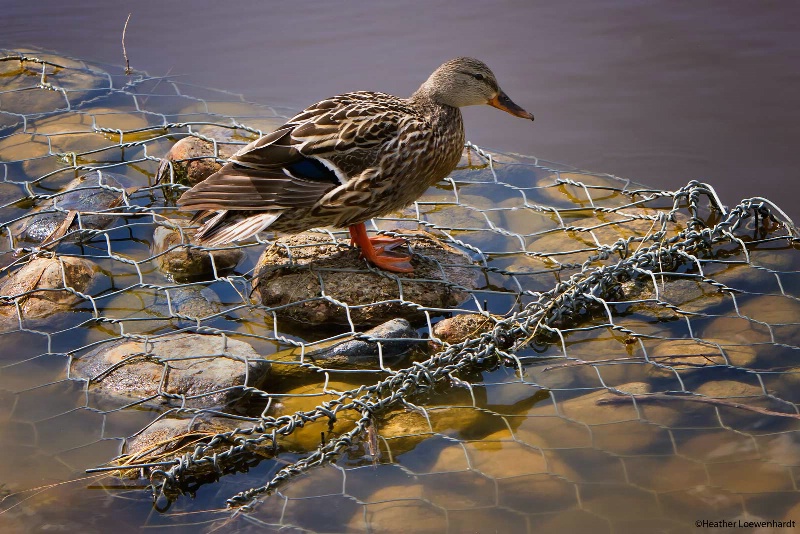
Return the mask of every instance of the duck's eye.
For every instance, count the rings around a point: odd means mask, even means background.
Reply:
[[[479,73],[474,73],[473,76],[476,80],[480,81],[484,81],[485,80],[485,76],[483,74]]]

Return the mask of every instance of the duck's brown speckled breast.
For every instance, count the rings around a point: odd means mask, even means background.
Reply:
[[[382,171],[379,178],[381,182],[376,191],[379,195],[378,204],[384,204],[381,214],[400,209],[417,200],[427,189],[447,176],[454,170],[460,159],[465,141],[462,117],[459,109],[447,106],[436,106],[428,111],[423,121],[414,121],[415,128],[410,128],[398,137],[397,145],[384,153]]]

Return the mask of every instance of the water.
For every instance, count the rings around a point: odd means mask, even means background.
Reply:
[[[754,269],[733,251],[703,264],[705,274],[745,293],[724,300],[709,283],[695,302],[699,316],[673,314],[665,308],[625,302],[614,305],[614,324],[644,336],[636,344],[622,331],[610,329],[603,314],[567,334],[565,342],[519,352],[523,374],[514,365],[473,373],[473,389],[445,387],[421,401],[429,416],[406,411],[380,422],[382,460],[374,466],[359,443],[339,461],[286,484],[248,519],[240,517],[230,525],[243,531],[255,522],[320,531],[382,529],[449,531],[677,531],[699,519],[738,518],[784,519],[797,500],[800,441],[796,419],[673,400],[656,404],[597,406],[592,390],[646,381],[656,391],[686,390],[779,412],[796,411],[798,255],[781,239],[751,252]],[[562,6],[504,6],[427,4],[425,10],[392,2],[351,13],[349,4],[322,3],[301,13],[287,5],[243,7],[222,16],[223,7],[143,4],[68,8],[56,3],[5,7],[0,47],[28,43],[91,59],[120,64],[119,30],[129,9],[135,9],[126,40],[133,67],[157,73],[180,73],[182,80],[244,93],[252,100],[297,108],[326,95],[363,87],[407,94],[442,60],[461,53],[481,57],[492,66],[512,99],[538,115],[533,125],[487,108],[466,110],[468,137],[476,142],[620,174],[656,186],[681,186],[689,177],[707,177],[729,202],[753,194],[773,197],[792,213],[790,140],[797,133],[796,76],[792,68],[791,6],[681,5],[650,7],[618,2],[588,3],[573,12]],[[171,283],[149,262],[153,223],[146,217],[123,221],[107,234],[114,254],[141,262],[141,270],[108,255],[103,235],[84,248],[61,244],[58,252],[94,255],[105,276],[91,291],[102,317],[121,320],[96,324],[88,301],[72,313],[0,334],[0,527],[7,532],[57,528],[100,532],[111,522],[131,528],[171,526],[178,533],[226,526],[225,498],[269,480],[293,454],[263,461],[245,475],[229,475],[178,500],[166,514],[154,511],[143,481],[83,476],[83,471],[119,454],[122,439],[150,423],[155,411],[98,406],[83,382],[66,378],[67,353],[125,331],[157,333],[188,326],[153,303]],[[524,251],[592,250],[596,244],[586,232],[562,232],[562,224],[606,225],[614,216],[592,213],[582,187],[547,187],[550,172],[543,168],[507,166],[494,184],[486,169],[458,171],[459,210],[452,206],[454,185],[446,181],[427,193],[421,218],[471,246],[491,251],[486,282],[475,295],[498,314],[519,306],[517,290],[545,291],[572,272],[558,273]],[[264,357],[278,350],[271,312],[241,307],[241,295],[221,279],[208,285],[230,311],[203,323],[252,343]],[[341,390],[378,380],[376,376],[344,372],[332,375],[331,388]],[[707,338],[722,344],[734,367],[723,366],[721,352],[669,338]],[[594,230],[604,244],[630,234],[633,223]],[[592,189],[594,203],[615,207],[630,200],[619,193]],[[136,180],[147,182],[157,162],[120,168]],[[36,192],[50,193],[64,185],[64,172],[33,187]],[[530,203],[560,207],[560,217],[522,207],[522,191]],[[643,361],[644,349],[651,357],[680,356],[660,371]],[[488,231],[487,221],[523,234],[525,241]],[[0,220],[16,219],[28,206],[5,207]],[[149,144],[149,153],[161,155],[171,144],[163,140]],[[30,177],[47,173],[53,158],[43,158]],[[116,149],[93,156],[100,162],[117,161]],[[240,265],[239,275],[253,267],[258,248]],[[733,180],[749,167],[760,179]],[[320,429],[312,426],[305,437],[316,444]],[[100,114],[114,124],[132,117]],[[94,106],[125,105],[110,99]],[[435,13],[452,17],[445,27]],[[592,175],[568,175],[591,183]],[[146,194],[133,202],[149,206]],[[147,105],[161,109],[156,96]],[[568,256],[581,262],[585,252]]]
[[[800,128],[800,6],[797,2],[707,1],[640,2],[632,0],[582,0],[565,3],[517,1],[486,2],[371,2],[367,4],[314,0],[301,3],[248,1],[232,3],[201,0],[190,4],[149,0],[135,2],[7,2],[3,3],[0,47],[34,45],[91,60],[122,64],[121,32],[128,12],[132,13],[125,40],[132,67],[158,75],[169,73],[191,82],[245,94],[251,100],[299,109],[328,95],[369,88],[407,96],[443,61],[458,55],[473,55],[487,62],[513,100],[537,116],[533,125],[487,108],[466,110],[467,138],[483,146],[530,154],[600,172],[607,172],[658,187],[676,188],[695,178],[714,184],[728,205],[750,195],[778,199],[793,218],[800,219],[797,205]]]

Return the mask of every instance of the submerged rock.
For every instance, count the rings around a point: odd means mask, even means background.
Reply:
[[[426,405],[424,410],[395,409],[380,414],[376,419],[376,429],[379,436],[380,448],[389,450],[394,458],[412,450],[435,433],[456,440],[470,439],[482,439],[486,434],[487,415],[479,410],[469,406],[448,406]]]
[[[161,419],[150,425],[140,433],[126,440],[126,452],[133,460],[144,457],[149,458],[176,451],[189,441],[195,442],[199,439],[217,434],[231,431],[241,425],[240,421],[219,417],[200,418],[196,417],[188,419],[167,418]]]
[[[22,115],[45,114],[75,106],[88,99],[110,90],[110,76],[96,66],[90,66],[81,61],[42,50],[26,48],[0,49],[0,58],[20,58],[19,61],[0,61],[0,76],[3,80],[3,88],[2,108],[4,112],[0,124],[16,119],[21,122]]]
[[[171,164],[176,182],[194,185],[202,181],[220,169],[223,164],[219,159],[228,159],[242,147],[242,140],[249,142],[251,138],[239,137],[234,134],[238,130],[220,127],[214,127],[199,130],[201,134],[215,140],[217,143],[193,136],[185,137],[174,144],[162,162],[158,172],[162,180],[169,180],[169,165]]]
[[[729,345],[729,341],[725,339],[704,338],[702,342],[692,339],[682,339],[665,341],[657,345],[648,355],[653,362],[673,367],[690,368],[717,365],[732,365],[738,367],[749,367],[755,362],[757,355],[754,347],[745,345]]]
[[[120,292],[105,303],[101,313],[106,319],[124,322],[126,334],[157,334],[170,325],[177,327],[188,325],[217,314],[223,309],[223,305],[215,292],[210,288],[193,284],[166,288],[148,287],[132,287]]]
[[[74,232],[67,237],[68,240],[79,240],[86,235],[82,232],[75,232],[79,228],[97,230],[108,228],[119,216],[113,213],[96,213],[110,210],[121,204],[123,200],[121,180],[125,177],[108,172],[94,171],[69,182],[65,189],[65,193],[54,196],[33,210],[30,217],[16,222],[9,229],[18,242],[40,244],[60,229],[65,233]],[[78,212],[70,222],[65,222],[71,211]],[[61,226],[65,224],[70,225],[65,229]]]
[[[185,316],[192,319],[201,319],[218,313],[224,308],[218,295],[208,287],[199,287],[194,285],[171,288],[168,290],[173,313],[179,315]],[[156,305],[160,305],[165,312],[169,313],[169,308],[165,298],[157,300]]]
[[[169,220],[155,228],[153,238],[152,252],[155,257],[154,260],[160,270],[178,282],[205,280],[211,280],[215,278],[214,273],[216,267],[216,276],[222,276],[232,271],[243,257],[245,253],[240,249],[232,249],[210,250],[189,246],[196,231],[182,226],[183,221]]]
[[[243,386],[258,387],[264,382],[271,365],[262,359],[248,343],[220,336],[197,334],[171,334],[147,341],[120,340],[109,344],[101,345],[73,362],[72,377],[91,381],[90,392],[104,396],[141,400],[153,397],[180,405],[184,396],[187,407],[207,408],[233,404],[243,399]]]
[[[401,232],[402,237],[407,237],[414,255],[412,259],[415,273],[397,276],[393,273],[368,271],[357,250],[334,243],[326,236],[315,234],[300,234],[279,239],[263,253],[256,267],[257,278],[254,282],[254,290],[263,305],[274,308],[277,315],[300,322],[315,324],[333,323],[340,324],[379,324],[397,316],[411,321],[424,319],[422,308],[449,308],[459,305],[469,297],[466,291],[477,288],[479,271],[473,268],[470,258],[464,253],[423,232]]]
[[[287,384],[295,385],[298,381],[319,383],[320,379],[319,369],[330,369],[377,370],[381,368],[381,362],[386,366],[394,366],[415,348],[423,345],[416,331],[406,319],[398,318],[386,322],[362,333],[356,334],[353,339],[334,342],[304,353],[298,348],[280,352],[269,357],[277,364],[272,367],[268,387],[269,391],[285,391]]]
[[[204,415],[184,419],[174,418],[166,418],[158,420],[134,436],[130,437],[126,440],[126,454],[117,460],[120,470],[120,475],[129,478],[138,478],[143,472],[139,469],[125,469],[125,465],[163,461],[178,458],[193,451],[198,444],[202,443],[210,447],[205,454],[219,454],[230,450],[233,441],[224,439],[211,440],[217,435],[231,433],[237,430],[239,437],[249,432],[254,423],[230,418]],[[237,466],[236,460],[220,454],[214,462],[202,463],[192,463],[186,466],[185,476],[193,478],[195,483],[217,481],[221,471],[235,470]],[[252,442],[248,443],[248,452],[264,458],[272,457],[277,450],[272,440],[266,440],[259,443]],[[212,478],[205,479],[206,475]]]
[[[13,301],[18,303],[22,317],[28,319],[47,317],[55,313],[67,311],[85,299],[76,293],[85,293],[96,273],[96,265],[90,261],[79,257],[64,256],[51,258],[40,257],[35,258],[0,282],[0,294],[5,298],[0,306],[0,316],[16,316],[17,308]]]
[[[717,287],[697,277],[685,277],[667,274],[657,277],[658,287],[655,289],[651,278],[644,277],[624,282],[621,288],[626,300],[657,300],[686,312],[699,312],[706,311],[723,302],[726,298],[726,294]],[[652,307],[653,303],[638,303],[634,305],[634,310],[642,312],[641,308],[647,308]],[[660,315],[675,313],[671,311],[661,311]],[[650,311],[651,315],[659,315],[658,312]]]

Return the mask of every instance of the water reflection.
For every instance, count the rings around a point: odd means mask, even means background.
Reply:
[[[99,378],[76,379],[74,362],[114,340],[131,337],[146,347],[145,337],[191,328],[226,336],[232,344],[247,343],[274,367],[302,374],[303,380],[273,380],[264,386],[275,402],[259,399],[229,420],[240,426],[267,411],[275,416],[296,413],[388,376],[384,369],[325,368],[293,345],[314,349],[349,332],[349,325],[309,330],[290,324],[276,308],[250,306],[247,283],[263,246],[252,244],[229,276],[214,275],[188,286],[169,278],[154,256],[154,231],[165,217],[177,215],[169,205],[175,184],[153,184],[159,156],[191,129],[179,121],[231,123],[225,113],[235,114],[236,125],[275,121],[276,110],[223,99],[207,106],[187,96],[157,97],[146,84],[148,109],[118,113],[119,121],[148,116],[146,131],[110,133],[86,126],[116,115],[103,102],[89,102],[79,113],[93,121],[62,122],[87,143],[65,145],[76,159],[57,153],[28,154],[26,144],[3,143],[22,135],[19,124],[0,138],[14,194],[33,191],[31,202],[38,205],[73,180],[87,162],[102,163],[138,185],[114,223],[79,242],[58,241],[57,255],[85,257],[96,264],[94,281],[77,307],[34,320],[20,316],[14,303],[1,303],[0,426],[5,455],[0,463],[3,517],[11,526],[86,525],[87,517],[186,530],[223,525],[246,529],[252,525],[320,530],[490,530],[499,525],[552,531],[687,527],[703,514],[757,515],[770,520],[789,517],[797,496],[795,467],[800,457],[797,418],[797,285],[800,258],[785,236],[761,235],[754,219],[747,221],[735,240],[677,259],[639,281],[623,280],[597,306],[565,311],[548,341],[474,368],[375,419],[378,454],[360,439],[348,444],[337,464],[318,467],[282,486],[245,519],[218,511],[228,497],[272,478],[279,469],[350,429],[360,415],[343,410],[331,429],[324,418],[279,441],[277,456],[270,442],[253,445],[259,458],[237,469],[251,472],[198,481],[164,513],[153,513],[143,477],[132,479],[101,474],[86,480],[83,472],[120,454],[124,441],[147,426],[175,400],[163,398],[159,406],[97,396]],[[679,235],[691,221],[681,205],[671,221],[658,219],[672,210],[672,202],[634,184],[523,156],[479,153],[472,150],[451,179],[430,190],[399,225],[394,216],[376,222],[379,228],[425,228],[470,254],[482,276],[471,296],[452,311],[431,309],[417,326],[422,333],[449,313],[477,312],[512,313],[570,276],[614,264],[645,238],[662,229],[665,240]],[[12,197],[0,213],[9,222],[31,214]],[[9,263],[26,260],[33,251],[8,252]],[[40,132],[62,142],[64,131]],[[15,266],[4,271],[4,281],[20,272]],[[324,238],[345,241],[343,231]],[[150,114],[167,118],[167,129]],[[118,149],[132,139],[140,145]],[[91,159],[107,151],[115,157]],[[396,368],[412,365],[410,356]],[[706,224],[714,219],[700,210]]]

